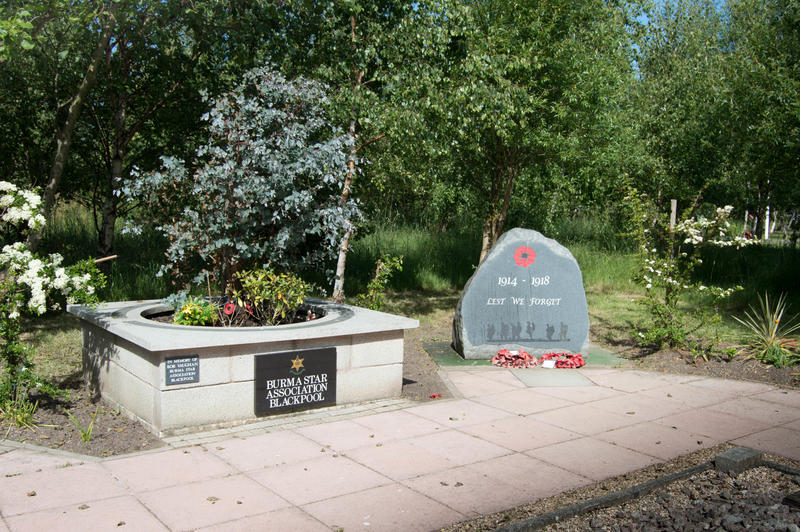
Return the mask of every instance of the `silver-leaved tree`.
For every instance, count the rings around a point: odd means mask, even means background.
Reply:
[[[207,98],[211,108],[204,117],[208,124],[208,141],[198,149],[195,161],[188,165],[182,160],[164,157],[161,171],[138,176],[124,192],[142,202],[141,214],[157,223],[169,240],[163,272],[185,281],[200,282],[208,272],[225,293],[230,293],[233,274],[246,268],[268,265],[286,270],[311,267],[319,269],[334,257],[348,221],[360,217],[355,201],[341,201],[343,182],[347,169],[350,138],[332,126],[325,112],[327,102],[326,87],[317,82],[301,78],[289,80],[268,66],[249,70],[235,89],[215,99]]]

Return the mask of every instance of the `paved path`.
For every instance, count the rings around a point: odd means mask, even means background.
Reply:
[[[172,448],[101,460],[53,453],[0,441],[0,530],[277,530],[431,530],[478,515],[498,511],[728,441],[800,460],[800,392],[754,383],[613,369],[585,369],[578,372],[585,378],[568,386],[543,386],[544,369],[520,371],[469,367],[444,369],[442,373],[460,398],[417,404],[398,402],[378,403],[375,408],[330,411],[327,420],[317,416],[289,426],[249,429],[238,434],[220,432],[170,440]]]

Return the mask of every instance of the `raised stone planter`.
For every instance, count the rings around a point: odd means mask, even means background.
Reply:
[[[67,310],[82,320],[84,378],[106,399],[162,437],[198,430],[243,424],[260,416],[325,405],[354,403],[400,396],[402,386],[403,330],[418,327],[417,320],[319,300],[311,300],[311,304],[323,312],[325,316],[309,322],[271,327],[225,328],[195,327],[158,323],[143,317],[167,309],[158,301],[106,303],[94,309],[79,305],[70,305]]]

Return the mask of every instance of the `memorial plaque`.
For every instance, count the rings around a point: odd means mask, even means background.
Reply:
[[[556,351],[580,352],[588,346],[589,319],[581,272],[576,260],[565,247],[533,230],[516,228],[502,235],[465,286],[458,304],[453,325],[453,343],[456,350],[467,359],[489,359],[501,348],[522,349],[532,354]]]
[[[165,377],[166,385],[173,385],[199,382],[199,355],[193,355],[186,357],[169,357],[165,359]]]
[[[255,355],[255,414],[260,416],[332,405],[336,405],[336,347]]]

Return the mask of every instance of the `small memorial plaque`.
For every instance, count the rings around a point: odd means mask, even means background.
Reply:
[[[335,347],[265,354],[255,356],[255,414],[260,416],[332,405],[336,405],[336,374],[337,364]]]
[[[453,340],[455,350],[468,359],[489,359],[500,349],[522,349],[532,354],[553,351],[569,351],[578,352],[588,345],[589,320],[581,272],[575,259],[565,247],[533,230],[515,228],[502,235],[465,286],[456,310],[454,321]]]
[[[181,357],[170,357],[165,359],[165,374],[166,385],[173,385],[199,382],[199,355],[193,355]]]

